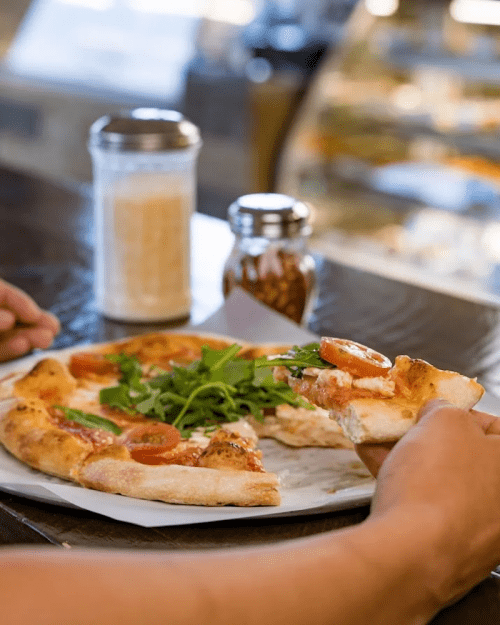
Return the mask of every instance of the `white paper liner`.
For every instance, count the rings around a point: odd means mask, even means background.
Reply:
[[[290,449],[272,440],[263,440],[260,445],[269,461],[265,463],[268,469],[277,472],[282,482],[282,504],[277,507],[209,507],[166,504],[162,502],[138,500],[123,496],[105,493],[84,488],[37,472],[18,461],[4,450],[0,448],[0,487],[8,491],[50,503],[61,503],[88,510],[118,520],[146,527],[191,524],[226,520],[279,515],[295,515],[308,512],[340,509],[368,502],[373,491],[373,481],[352,451],[346,450],[312,449]]]

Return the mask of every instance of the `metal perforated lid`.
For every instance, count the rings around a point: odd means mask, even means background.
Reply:
[[[199,129],[179,112],[152,108],[139,108],[111,116],[104,116],[93,123],[90,130],[89,148],[97,147],[117,152],[126,151],[163,151],[183,149],[197,145],[201,142]]]
[[[234,233],[244,236],[260,236],[274,239],[307,235],[311,234],[311,227],[309,221],[311,211],[307,204],[287,195],[271,193],[256,193],[242,196],[229,207],[228,214],[231,229]]]

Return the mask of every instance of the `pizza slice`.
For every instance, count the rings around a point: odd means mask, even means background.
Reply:
[[[340,425],[345,435],[354,443],[395,442],[415,423],[419,410],[429,399],[442,398],[463,409],[471,409],[483,395],[484,389],[477,381],[455,372],[441,370],[422,360],[402,355],[396,357],[394,364],[385,356],[361,344],[345,339],[325,337],[318,343],[295,348],[273,360],[275,380],[286,382],[293,390],[314,404],[329,411],[330,416]]]

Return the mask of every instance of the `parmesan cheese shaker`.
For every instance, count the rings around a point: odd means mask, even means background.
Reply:
[[[256,193],[242,196],[229,207],[228,217],[232,232],[235,234],[235,243],[225,265],[223,277],[223,290],[226,297],[236,285],[243,288],[265,304],[299,324],[306,324],[315,292],[315,265],[313,257],[308,252],[307,241],[311,231],[309,205],[286,195],[274,193]]]
[[[116,116],[104,116],[93,123],[90,132],[89,149],[93,161],[95,234],[95,294],[98,310],[107,318],[131,322],[145,322],[179,320],[189,317],[191,302],[190,275],[190,221],[196,198],[196,164],[201,142],[198,128],[177,112],[157,109],[136,109]]]

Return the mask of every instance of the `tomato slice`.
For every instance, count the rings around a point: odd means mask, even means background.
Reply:
[[[72,375],[77,378],[84,377],[89,374],[105,375],[112,374],[118,370],[116,364],[107,359],[104,355],[92,352],[79,352],[72,355],[70,359],[69,368]]]
[[[151,465],[161,465],[170,464],[170,462],[160,455],[149,454],[139,449],[135,449],[130,451],[131,458],[135,461],[142,464]]]
[[[319,356],[328,362],[337,366],[341,369],[360,377],[377,377],[386,375],[392,367],[391,361],[385,356],[368,347],[350,340],[330,337],[322,337],[320,343]]]
[[[142,464],[151,465],[172,465],[195,466],[199,455],[196,450],[191,450],[187,449],[178,453],[175,453],[167,455],[158,455],[148,454],[139,449],[130,451],[132,459]]]
[[[153,422],[139,425],[134,427],[126,433],[123,442],[132,454],[136,454],[154,456],[173,449],[180,442],[181,438],[179,430],[172,425],[160,422]]]

